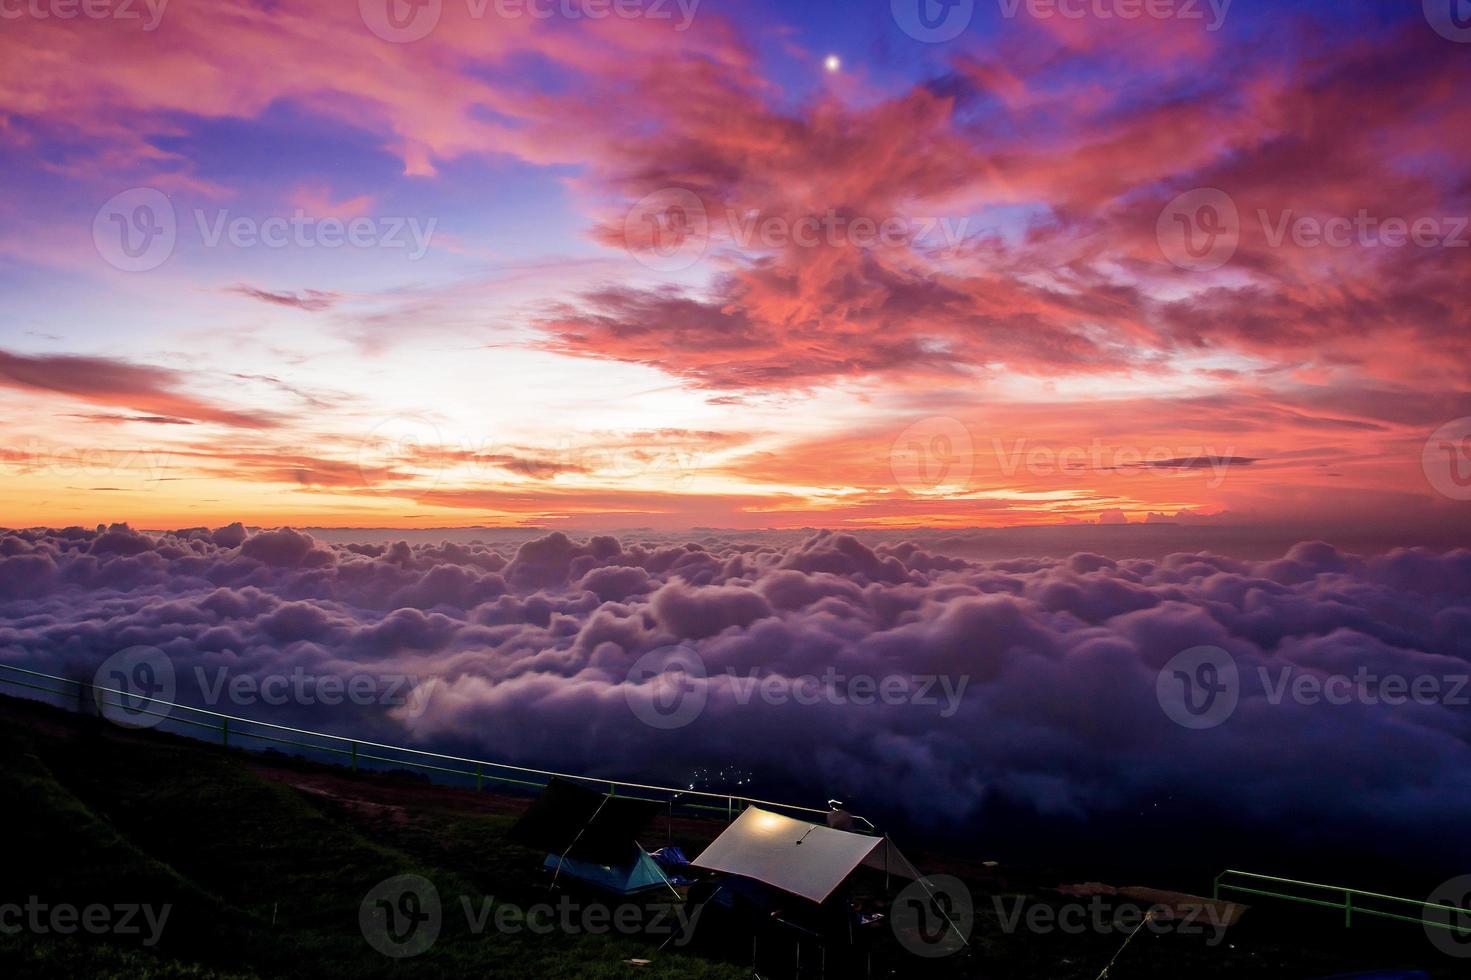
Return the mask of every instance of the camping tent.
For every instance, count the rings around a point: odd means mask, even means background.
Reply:
[[[607,794],[555,776],[508,834],[511,840],[547,854],[544,864],[558,875],[565,875],[618,894],[628,894],[654,887],[674,889],[664,874],[638,843],[638,836],[663,806],[657,801]]]
[[[854,872],[864,866],[916,881],[921,876],[887,838],[864,835],[799,820],[754,807],[743,812],[693,863],[695,867],[750,878],[819,904],[825,902],[838,886]]]
[[[694,866],[753,882],[814,904],[804,913],[799,909],[791,910],[810,922],[811,911],[831,910],[837,889],[862,867],[884,872],[886,893],[893,876],[917,882],[933,902],[936,896],[933,888],[887,837],[866,835],[799,820],[751,806],[692,862]],[[969,944],[942,904],[933,906],[963,945]],[[794,917],[782,920],[793,924]]]
[[[612,865],[605,865],[547,854],[542,865],[555,873],[560,869],[560,873],[618,895],[633,895],[652,889],[662,889],[670,884],[663,872],[649,854],[639,848],[632,860]]]

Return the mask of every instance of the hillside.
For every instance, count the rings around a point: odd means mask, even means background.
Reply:
[[[0,767],[6,775],[9,834],[1,904],[36,897],[50,904],[171,906],[156,944],[146,945],[147,925],[135,936],[0,935],[0,970],[7,976],[249,977],[502,976],[735,978],[749,975],[748,969],[632,936],[504,933],[491,927],[476,935],[463,907],[484,910],[486,900],[527,906],[556,900],[537,877],[538,856],[503,840],[527,799],[444,787],[403,774],[357,774],[269,753],[233,751],[157,732],[131,732],[39,704],[0,697]],[[1331,913],[1254,908],[1217,946],[1191,936],[1138,934],[1114,966],[1111,977],[1316,977],[1368,967],[1418,966],[1437,978],[1458,975],[1415,926],[1343,929]],[[1004,928],[1003,913],[1017,900],[1046,905],[1064,900],[1033,872],[965,865],[911,848],[922,868],[962,875],[974,891],[977,917],[972,955],[931,962],[907,958],[886,932],[874,974],[1093,979],[1123,942],[1120,934],[1042,935]],[[443,928],[431,949],[412,959],[390,959],[371,948],[359,927],[359,909],[375,884],[408,873],[432,880],[444,905]],[[693,855],[722,828],[715,821],[656,822],[650,847],[676,842]]]

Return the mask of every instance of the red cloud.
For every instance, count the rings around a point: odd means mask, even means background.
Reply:
[[[185,382],[184,376],[173,370],[105,358],[67,355],[27,356],[0,351],[0,386],[24,390],[52,392],[98,405],[126,408],[160,417],[216,423],[237,428],[262,429],[274,427],[281,421],[272,413],[229,410],[176,390]]]

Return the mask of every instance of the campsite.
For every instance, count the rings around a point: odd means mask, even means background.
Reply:
[[[537,793],[451,786],[404,770],[370,773],[303,760],[283,751],[228,748],[158,731],[132,731],[36,701],[0,698],[0,746],[16,816],[6,895],[45,894],[53,902],[168,909],[161,935],[45,931],[22,938],[0,933],[0,967],[7,976],[183,977],[514,976],[717,978],[977,977],[1095,979],[1128,937],[1122,912],[1179,900],[1155,894],[1071,890],[1061,869],[996,867],[900,846],[887,838],[750,808],[734,819],[673,816],[661,802],[623,798],[558,779]],[[1399,966],[1385,978],[1451,978],[1455,972],[1414,964],[1424,935],[1405,926],[1344,929],[1337,918],[1264,905],[1247,912],[1215,943],[1206,931],[1140,929],[1112,966],[1111,977],[1340,976],[1367,961]],[[922,871],[928,881],[963,880],[973,895],[972,907],[893,905]],[[1106,927],[1064,927],[1080,907],[1104,917]],[[969,917],[963,943],[943,916]]]

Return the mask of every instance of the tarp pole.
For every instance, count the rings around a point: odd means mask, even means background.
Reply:
[[[567,854],[574,848],[587,829],[596,819],[610,797],[605,794],[598,807],[565,850],[559,855],[557,867],[554,873],[552,881],[549,886],[549,890],[555,886]]]

